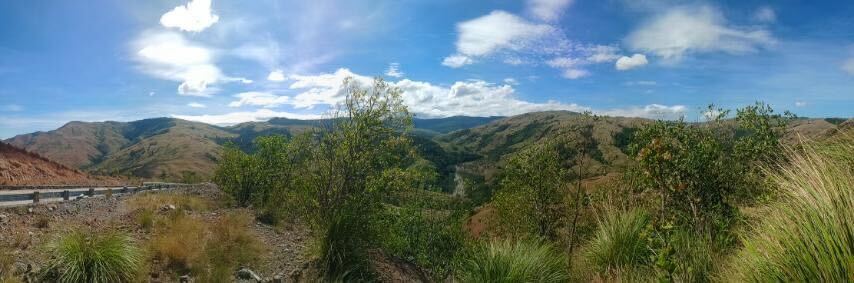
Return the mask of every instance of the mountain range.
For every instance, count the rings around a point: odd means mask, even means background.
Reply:
[[[155,179],[176,180],[189,173],[204,179],[211,176],[223,145],[232,141],[245,150],[251,150],[253,140],[259,136],[274,134],[291,136],[319,125],[320,120],[300,120],[276,118],[263,122],[250,122],[224,127],[172,118],[153,118],[129,122],[70,122],[55,130],[19,135],[6,140],[8,144],[36,153],[69,167],[104,175],[119,175]],[[472,117],[460,116],[436,119],[414,119],[414,140],[422,156],[431,161],[449,182],[457,178],[448,175],[458,173],[487,182],[492,179],[503,157],[542,140],[562,136],[571,139],[581,138],[578,131],[584,117],[578,113],[562,111],[528,113],[511,117]],[[638,118],[600,117],[593,122],[590,132],[592,145],[589,164],[594,171],[605,174],[624,165],[628,159],[625,152],[628,137],[637,128],[650,120]],[[834,130],[844,119],[801,119],[789,125],[791,130],[805,136],[818,136]]]

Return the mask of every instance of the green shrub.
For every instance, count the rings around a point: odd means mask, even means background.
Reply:
[[[386,216],[386,220],[380,223],[384,226],[386,232],[382,242],[383,248],[392,255],[413,263],[427,270],[434,279],[440,281],[448,276],[454,263],[463,247],[463,237],[460,216],[456,215],[448,215],[447,211],[438,211],[426,209],[415,205],[409,205],[401,208],[392,208]]]
[[[847,135],[844,142],[836,145],[832,153],[817,154],[809,145],[803,152],[792,157],[792,162],[771,178],[783,193],[781,201],[770,214],[766,215],[753,233],[744,240],[744,248],[735,255],[730,263],[727,271],[722,274],[728,281],[737,282],[781,281],[798,282],[850,282],[854,273],[854,231],[854,170],[850,165],[854,155],[854,136]]]
[[[539,241],[513,241],[506,240],[486,243],[474,248],[469,257],[462,265],[458,278],[462,282],[566,282],[569,278],[565,256],[547,243]]]
[[[129,237],[115,233],[100,234],[77,231],[57,238],[49,244],[48,249],[52,257],[44,270],[44,280],[52,282],[128,282],[133,281],[138,273],[141,262],[140,252],[134,245]]]
[[[592,239],[584,249],[584,257],[587,265],[597,273],[609,272],[610,270],[643,265],[649,261],[650,251],[647,246],[647,238],[646,231],[651,219],[648,214],[639,210],[631,210],[629,211],[618,211],[608,212],[599,219],[599,226]]]

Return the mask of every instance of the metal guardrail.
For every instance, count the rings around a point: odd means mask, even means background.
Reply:
[[[122,194],[131,194],[139,192],[193,186],[193,184],[165,183],[145,183],[141,186],[125,186],[105,187],[83,186],[26,186],[0,187],[0,206],[16,205],[20,205],[28,203],[39,203],[43,201],[67,201],[87,197],[106,196],[110,196]]]

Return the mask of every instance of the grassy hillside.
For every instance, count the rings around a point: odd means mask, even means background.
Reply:
[[[129,175],[148,178],[179,179],[188,172],[204,179],[210,176],[217,161],[221,146],[228,142],[234,142],[242,149],[251,151],[254,139],[260,136],[273,135],[294,136],[319,125],[319,120],[298,120],[282,118],[275,118],[265,122],[248,122],[229,127],[222,127],[171,118],[154,118],[130,122],[70,122],[56,130],[19,135],[7,140],[9,144],[40,154],[67,166],[103,174]],[[496,118],[462,117],[453,117],[445,119],[416,119],[416,124],[426,127],[415,131],[435,133],[482,124]],[[418,139],[429,159],[447,176],[449,164],[455,162],[445,157],[445,153],[428,139]]]

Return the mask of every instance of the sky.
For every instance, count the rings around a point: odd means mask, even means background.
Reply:
[[[52,130],[70,121],[127,121],[155,117],[172,117],[223,125],[280,117],[316,119],[346,97],[340,86],[346,76],[363,85],[380,76],[403,92],[404,101],[416,117],[479,116],[506,116],[545,110],[591,111],[598,114],[698,121],[709,103],[732,109],[763,100],[776,109],[810,117],[852,117],[854,110],[854,3],[849,0],[830,1],[550,0],[414,0],[366,1],[108,0],[68,1],[62,0],[0,1],[0,139],[35,131]]]

